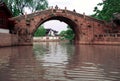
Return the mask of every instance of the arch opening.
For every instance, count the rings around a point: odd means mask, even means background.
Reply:
[[[42,24],[45,28],[46,29],[52,29],[58,31],[58,35],[61,31],[65,31],[69,28],[67,28],[68,24],[65,23],[58,20],[50,20],[48,21],[47,21]]]
[[[76,30],[77,32],[77,28],[78,26],[75,21],[72,20],[68,18],[61,16],[52,16],[54,17],[50,17],[43,20],[40,20],[37,26],[35,31],[33,32],[35,33],[36,30],[45,23],[49,21],[55,20],[66,23],[68,25],[69,29],[71,29],[73,31],[74,37],[72,40],[74,40],[79,37],[76,36],[78,36]],[[51,28],[52,28],[52,27],[51,26]],[[67,28],[67,27],[66,26],[66,28]]]

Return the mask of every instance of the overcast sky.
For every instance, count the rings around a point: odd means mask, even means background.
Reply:
[[[67,7],[67,9],[73,11],[71,10],[75,9],[77,13],[83,14],[84,11],[86,15],[90,15],[93,14],[94,7],[100,2],[102,2],[102,0],[48,0],[49,7],[50,6],[54,6],[54,8],[57,4],[60,9],[65,9],[63,8]],[[51,28],[58,31],[65,30],[67,25],[68,24],[66,24],[63,22],[52,20],[50,21],[48,21],[44,23],[45,28]]]

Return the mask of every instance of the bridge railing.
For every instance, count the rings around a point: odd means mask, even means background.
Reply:
[[[85,13],[81,14],[76,12],[75,9],[73,11],[67,10],[67,7],[64,8],[66,9],[61,9],[56,6],[54,9],[53,7],[46,9],[48,10],[44,10],[40,11],[42,10],[29,14],[27,14],[28,19],[29,18],[33,18],[32,17],[44,14],[48,14],[50,11],[51,13],[50,14],[54,13],[58,13],[58,12],[58,11],[62,11],[63,12],[59,12],[60,13],[73,14],[71,15],[77,16],[83,18],[87,19],[85,20],[90,20],[91,22],[91,20],[96,22],[103,23],[101,24],[106,23],[104,21],[96,19],[92,17],[85,15]],[[15,17],[11,18],[13,19],[19,19],[20,20],[24,18],[25,16],[26,15],[23,15]]]

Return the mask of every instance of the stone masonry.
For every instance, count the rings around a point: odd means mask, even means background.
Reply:
[[[75,34],[74,42],[76,43],[83,44],[120,44],[120,33],[119,35],[120,29],[120,25],[117,25],[112,22],[109,23],[107,22],[96,19],[89,16],[87,16],[84,14],[80,14],[75,12],[75,9],[74,11],[70,11],[65,8],[66,9],[62,9],[56,8],[54,9],[52,8],[47,10],[41,11],[39,11],[31,14],[27,14],[16,17],[11,18],[9,19],[15,21],[15,27],[13,31],[14,31],[13,33],[18,35],[18,40],[20,45],[25,45],[32,44],[32,40],[33,36],[34,33],[41,24],[49,20],[59,20],[64,22],[68,24],[73,30]]]

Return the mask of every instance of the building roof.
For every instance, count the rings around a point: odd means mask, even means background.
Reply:
[[[6,11],[8,16],[11,17],[13,16],[12,13],[8,8],[6,4],[2,1],[0,1],[0,9],[2,9]]]
[[[57,36],[58,31],[51,29],[46,29],[46,34],[47,36],[50,32],[50,35],[52,31],[56,37],[56,34]]]
[[[49,29],[46,29],[46,33],[50,33],[48,32],[52,31],[55,33],[58,33],[58,31],[51,29],[47,28]]]

